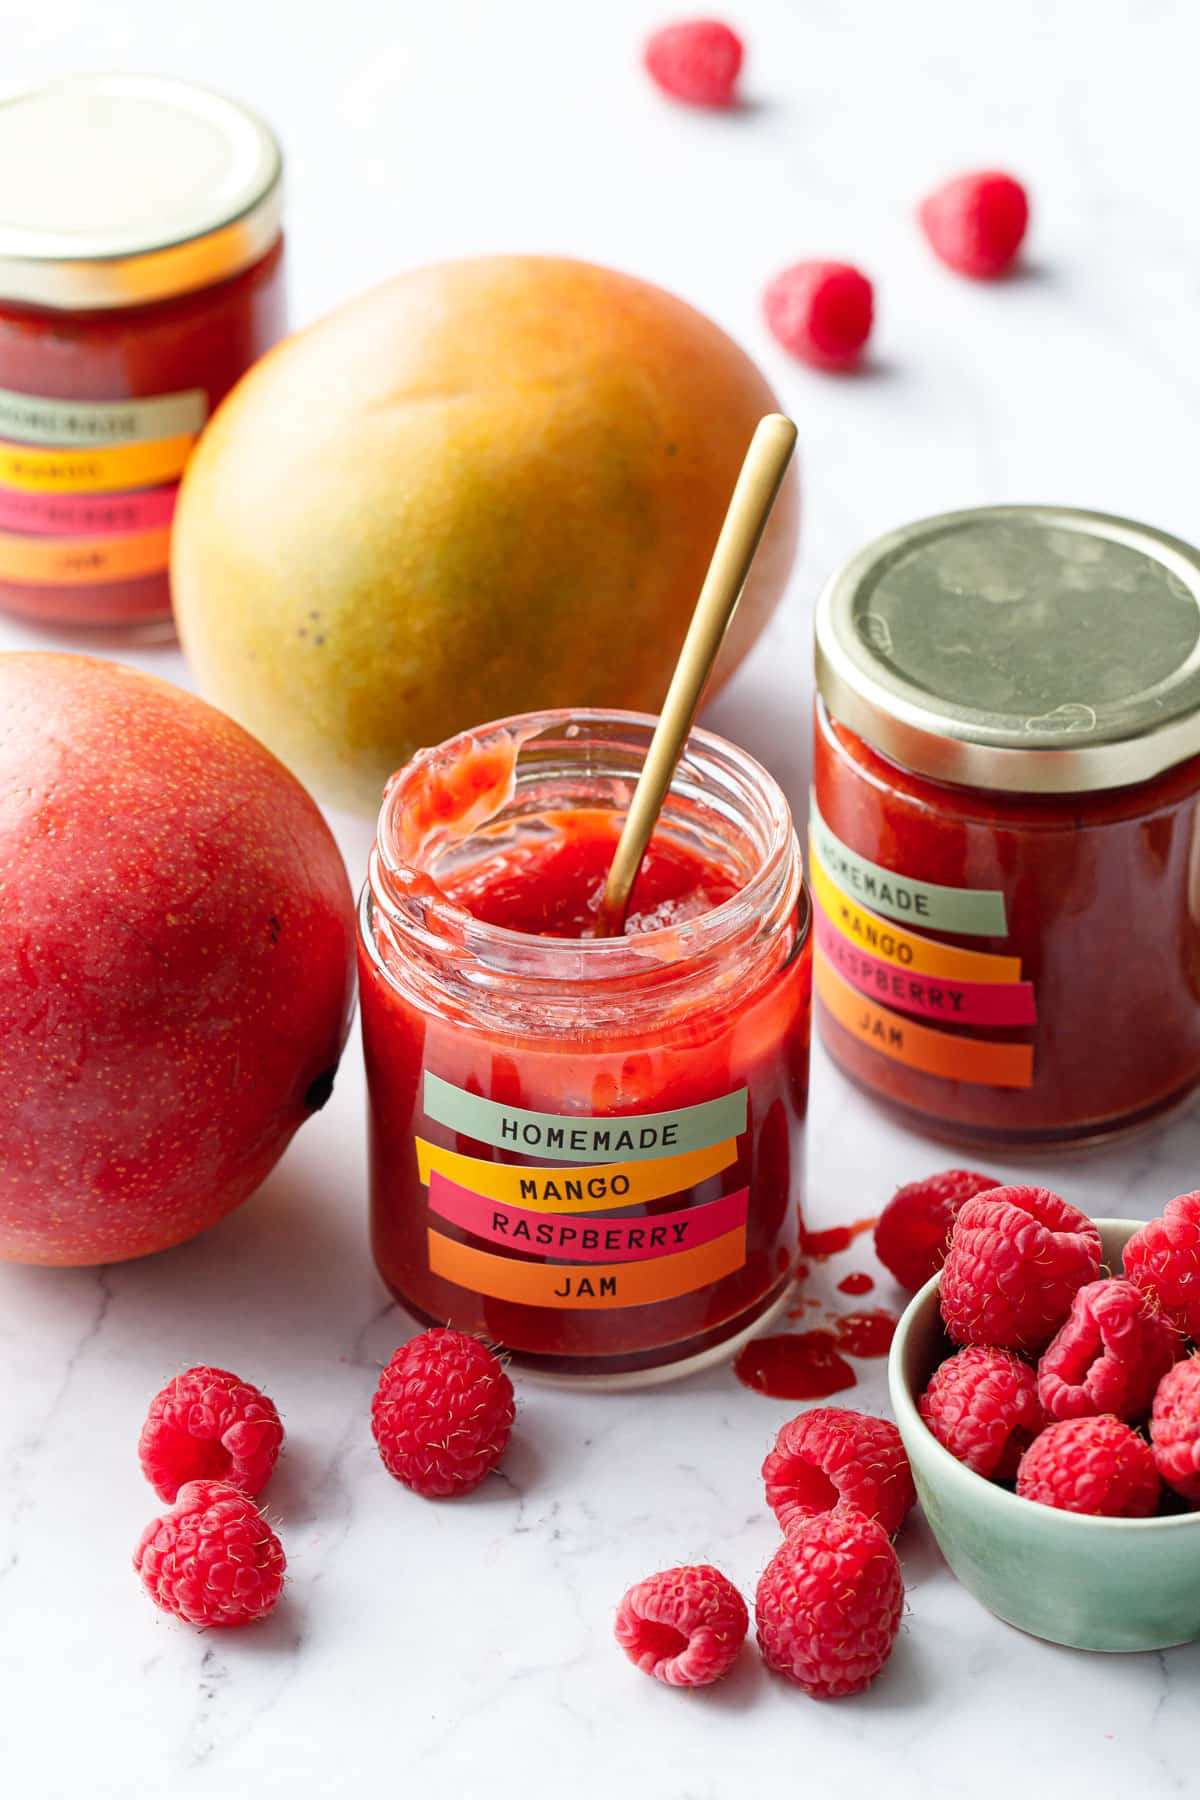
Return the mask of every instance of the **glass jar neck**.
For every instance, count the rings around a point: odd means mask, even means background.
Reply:
[[[661,1027],[665,1015],[728,1010],[792,955],[807,926],[800,853],[786,801],[774,780],[750,756],[705,731],[690,735],[657,830],[735,879],[737,892],[698,917],[616,938],[555,938],[514,931],[478,919],[443,892],[439,879],[552,832],[556,821],[580,811],[625,815],[656,721],[637,713],[552,711],[501,721],[421,753],[392,780],[385,795],[360,913],[364,942],[386,979],[416,1004],[469,1026],[539,1037],[612,1032],[625,1037]]]

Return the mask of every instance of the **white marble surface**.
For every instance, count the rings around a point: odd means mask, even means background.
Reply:
[[[919,1521],[901,1544],[911,1604],[887,1677],[860,1700],[821,1706],[767,1678],[750,1649],[724,1687],[702,1696],[666,1692],[634,1672],[610,1642],[611,1608],[627,1583],[676,1560],[713,1558],[748,1590],[775,1544],[756,1469],[775,1426],[794,1409],[744,1392],[724,1369],[650,1396],[583,1398],[527,1388],[505,1476],[459,1506],[429,1507],[386,1479],[365,1428],[376,1367],[407,1329],[376,1281],[365,1249],[361,1078],[353,1042],[336,1095],[250,1206],[202,1240],[154,1261],[94,1273],[0,1269],[0,1787],[30,1800],[324,1795],[392,1790],[427,1796],[635,1796],[687,1800],[772,1792],[922,1796],[1194,1791],[1200,1647],[1146,1657],[1090,1658],[1025,1639],[992,1619],[956,1586]],[[301,321],[400,265],[484,248],[568,251],[627,266],[707,307],[763,360],[800,425],[808,504],[803,559],[783,614],[710,720],[765,758],[800,802],[805,791],[809,621],[814,591],[833,562],[876,530],[949,505],[1046,498],[1127,512],[1197,538],[1200,258],[1195,205],[1197,15],[1189,0],[1013,0],[987,9],[949,0],[739,0],[751,52],[747,109],[728,119],[670,109],[639,76],[638,40],[670,6],[554,0],[205,0],[0,0],[6,83],[73,68],[131,66],[189,75],[244,93],[279,124],[290,152],[294,294]],[[262,1630],[202,1637],[151,1610],[128,1568],[132,1542],[155,1506],[132,1454],[146,1399],[169,1373],[196,1359],[233,1365],[278,1397],[290,1443],[269,1497],[293,1570],[287,1602]],[[859,259],[879,282],[876,357],[860,378],[832,382],[790,365],[760,327],[756,295],[777,265],[813,253]],[[1037,217],[1027,272],[997,290],[961,284],[932,263],[910,224],[912,201],[939,175],[982,162],[1007,163],[1031,182]],[[811,1215],[820,1224],[875,1211],[895,1184],[947,1159],[882,1122],[817,1059],[811,1139]],[[1057,1167],[1053,1181],[1092,1211],[1146,1215],[1198,1177],[1197,1115],[1122,1149]],[[861,1402],[883,1408],[882,1365],[862,1364]],[[137,659],[186,681],[179,655],[165,649]],[[357,878],[367,833],[338,822]],[[825,1273],[871,1265],[861,1248]],[[1001,1175],[1051,1171],[990,1159]],[[2,647],[39,641],[4,625]]]

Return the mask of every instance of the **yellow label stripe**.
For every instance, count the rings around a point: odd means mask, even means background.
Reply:
[[[157,485],[181,474],[196,440],[194,433],[175,437],[97,449],[56,449],[32,447],[0,439],[0,482],[25,491],[73,493],[109,492]]]
[[[1021,973],[1020,959],[950,947],[906,930],[857,905],[833,882],[810,839],[810,882],[821,907],[836,930],[860,948],[911,972],[954,980],[1001,983],[1019,981]]]
[[[465,1189],[491,1200],[544,1212],[598,1212],[634,1206],[688,1190],[735,1163],[737,1155],[736,1139],[677,1155],[628,1163],[607,1163],[584,1167],[526,1167],[495,1163],[444,1149],[416,1137],[420,1180],[427,1185],[434,1170]]]

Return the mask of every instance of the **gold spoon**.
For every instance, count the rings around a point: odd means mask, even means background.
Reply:
[[[790,460],[797,436],[795,423],[778,413],[761,419],[751,440],[706,574],[610,868],[597,925],[597,936],[623,935],[630,895],[707,683],[739,599]]]

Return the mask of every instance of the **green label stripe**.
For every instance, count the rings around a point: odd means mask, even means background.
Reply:
[[[194,435],[204,426],[208,410],[207,395],[203,388],[125,401],[72,401],[0,388],[0,436],[26,443],[65,448],[101,447]]]
[[[996,937],[1007,936],[1005,897],[1001,891],[951,887],[919,881],[877,865],[848,848],[833,834],[822,819],[814,794],[811,798],[810,830],[815,848],[828,875],[848,893],[876,912],[909,924],[960,935]]]
[[[747,1089],[714,1100],[669,1112],[600,1117],[545,1113],[503,1105],[465,1091],[426,1071],[424,1077],[424,1108],[428,1117],[476,1141],[511,1150],[536,1152],[539,1156],[592,1163],[649,1159],[707,1148],[741,1135],[747,1128]]]

